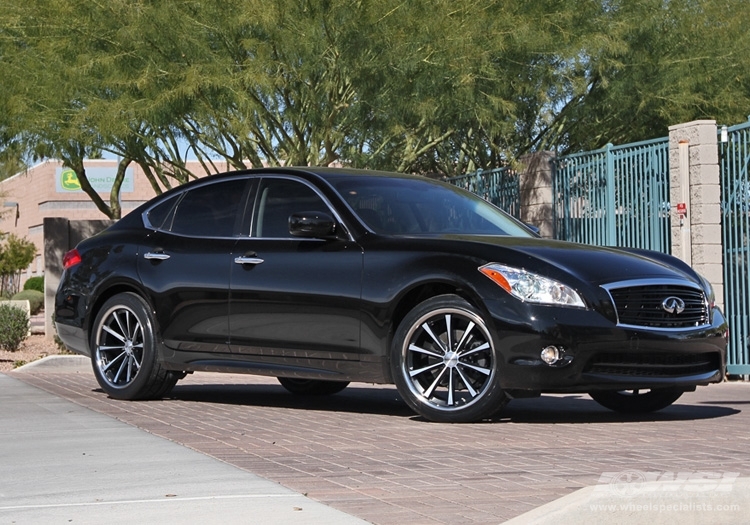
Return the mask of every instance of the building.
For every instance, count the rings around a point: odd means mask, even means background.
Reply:
[[[10,233],[33,242],[37,249],[36,257],[20,280],[24,281],[30,277],[43,275],[45,266],[44,255],[43,221],[49,217],[60,217],[72,220],[108,219],[81,189],[75,174],[72,170],[63,167],[60,161],[48,160],[0,182],[0,213],[0,232]],[[156,195],[155,191],[139,166],[132,164],[127,170],[121,190],[121,204],[123,216]],[[92,185],[107,203],[117,168],[117,160],[85,160],[87,176]],[[188,162],[188,169],[197,175],[205,173],[199,161]],[[223,170],[227,164],[219,162],[218,168]]]

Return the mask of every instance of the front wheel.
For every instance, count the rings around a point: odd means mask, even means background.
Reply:
[[[112,297],[103,304],[95,320],[91,337],[91,351],[93,371],[100,386],[111,398],[128,400],[160,398],[168,393],[174,386],[179,378],[175,372],[164,370],[157,359],[156,338],[153,318],[147,305],[143,299],[133,293],[122,293]]]
[[[438,422],[471,422],[489,418],[504,407],[508,398],[499,383],[499,358],[495,344],[480,311],[463,299],[454,295],[443,295],[426,300],[409,312],[396,331],[391,352],[392,374],[399,392],[409,406],[426,419]]]
[[[683,394],[683,390],[668,388],[663,388],[659,389],[641,389],[617,391],[593,391],[588,394],[598,403],[611,410],[623,413],[645,413],[657,411],[672,405]]]
[[[305,379],[278,377],[277,379],[282,386],[288,391],[294,394],[301,395],[330,395],[335,394],[343,390],[348,386],[349,382],[340,381],[320,380]]]

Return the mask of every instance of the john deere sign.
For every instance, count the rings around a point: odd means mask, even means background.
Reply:
[[[118,170],[114,167],[86,167],[86,174],[89,181],[94,190],[98,193],[110,194]],[[56,190],[58,193],[81,192],[81,188],[80,183],[76,174],[72,169],[58,167],[56,171]],[[131,168],[127,168],[121,189],[122,193],[134,192],[134,170]]]

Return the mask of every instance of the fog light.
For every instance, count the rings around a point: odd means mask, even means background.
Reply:
[[[548,346],[541,351],[540,357],[545,363],[549,365],[553,365],[559,362],[562,356],[561,350],[554,346]]]

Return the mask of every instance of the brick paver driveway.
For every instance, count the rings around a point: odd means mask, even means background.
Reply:
[[[618,415],[601,408],[585,395],[545,396],[539,399],[512,401],[499,422],[455,425],[429,423],[414,416],[400,399],[393,386],[353,385],[340,394],[324,398],[301,398],[287,393],[272,379],[238,375],[195,374],[178,383],[169,399],[150,402],[126,402],[109,399],[99,390],[92,373],[50,373],[46,371],[11,374],[52,393],[277,482],[331,506],[377,524],[469,524],[502,522],[585,486],[597,484],[603,472],[619,472],[633,469],[645,472],[737,472],[750,477],[750,385],[743,383],[712,385],[684,395],[676,405],[656,414],[638,418]]]

